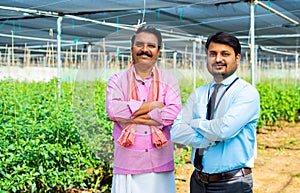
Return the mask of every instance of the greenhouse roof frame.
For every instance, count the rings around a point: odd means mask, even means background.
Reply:
[[[190,0],[183,1],[179,0],[125,0],[121,1],[117,0],[87,0],[83,1],[79,0],[53,0],[50,2],[47,0],[3,0],[0,4],[0,48],[13,43],[16,48],[32,47],[39,48],[43,48],[49,42],[56,42],[57,28],[57,17],[62,17],[62,45],[70,45],[74,44],[83,45],[89,44],[96,45],[101,45],[104,37],[107,44],[114,49],[118,47],[129,48],[129,39],[138,25],[145,23],[155,25],[163,32],[164,40],[168,42],[170,48],[178,50],[183,50],[186,45],[193,40],[202,40],[206,38],[211,34],[220,31],[227,31],[239,37],[244,45],[249,45],[250,39],[250,11],[249,0]],[[300,44],[300,4],[298,0],[268,0],[266,1],[254,1],[255,5],[255,40],[256,44],[271,49],[294,52],[299,50]],[[183,44],[177,43],[181,40],[187,42]]]

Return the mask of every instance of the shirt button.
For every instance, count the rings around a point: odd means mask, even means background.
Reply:
[[[142,85],[145,85],[144,81],[143,83],[142,81]]]
[[[145,149],[145,152],[148,152],[148,149]]]
[[[143,132],[146,134],[147,134],[147,131]]]
[[[147,99],[143,99],[143,102],[147,101],[145,100]]]

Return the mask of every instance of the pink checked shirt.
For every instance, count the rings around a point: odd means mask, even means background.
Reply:
[[[181,109],[180,91],[177,79],[169,73],[159,70],[159,78],[160,82],[159,87],[159,101],[164,103],[165,107],[161,109],[157,108],[148,113],[151,118],[162,124],[159,128],[164,130],[165,135],[168,140],[167,146],[157,149],[152,143],[150,127],[147,125],[137,125],[134,144],[127,147],[120,146],[117,140],[121,134],[124,124],[118,122],[114,122],[113,139],[114,137],[114,165],[113,174],[135,174],[153,172],[162,172],[174,170],[174,146],[170,139],[170,130],[174,120],[177,116]],[[128,86],[127,69],[126,71],[115,74],[109,78],[107,89],[106,106],[109,117],[114,120],[117,118],[126,119],[130,119],[133,113],[139,109],[143,102],[146,102],[148,98],[150,85],[152,80],[152,76],[150,76],[143,81],[142,79],[135,74],[137,83],[139,100],[134,100],[128,101]]]

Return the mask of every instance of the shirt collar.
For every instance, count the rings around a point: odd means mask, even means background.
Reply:
[[[141,79],[141,78],[136,72],[135,68],[133,68],[133,72],[136,80],[144,81]],[[148,76],[145,80],[152,78],[154,75],[154,67],[153,67],[151,72],[150,75],[151,76]]]
[[[235,71],[233,74],[225,79],[221,82],[222,85],[227,86],[231,84],[237,77],[237,75]],[[213,87],[216,83],[214,79],[211,83],[210,87]]]

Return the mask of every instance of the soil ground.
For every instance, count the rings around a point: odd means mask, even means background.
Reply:
[[[280,123],[280,126],[277,126],[260,128],[257,137],[258,143],[257,156],[253,170],[254,186],[254,193],[300,193],[300,123],[291,124],[285,123]],[[194,167],[190,164],[178,166],[175,174],[176,178],[177,193],[189,193],[189,179]]]

